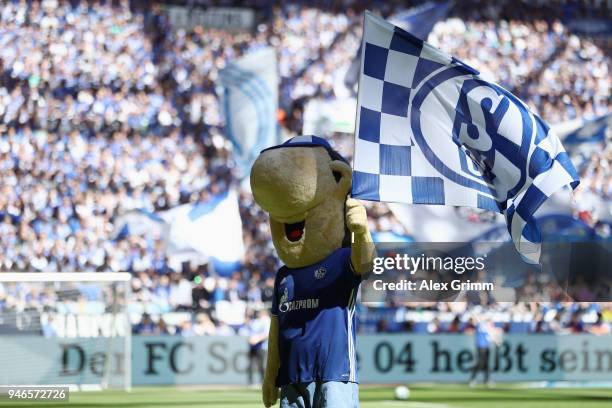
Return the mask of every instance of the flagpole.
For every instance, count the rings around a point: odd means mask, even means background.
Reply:
[[[360,63],[358,73],[358,88],[356,104],[355,111],[355,116],[353,138],[353,152],[352,169],[354,173],[354,168],[356,148],[356,143],[358,128],[358,122],[360,117],[359,112],[361,94],[360,93],[361,71],[363,66],[365,53],[365,35],[362,34],[361,46]],[[362,30],[365,31],[365,27],[366,15],[370,13],[367,9],[363,16]],[[351,237],[351,242],[353,242],[354,237]],[[352,190],[349,194],[352,198]]]

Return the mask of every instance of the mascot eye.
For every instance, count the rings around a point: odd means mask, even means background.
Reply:
[[[332,171],[332,173],[334,177],[336,182],[338,183],[342,178],[342,174],[340,172],[336,171]]]

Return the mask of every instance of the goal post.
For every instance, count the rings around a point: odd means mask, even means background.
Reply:
[[[126,272],[1,272],[0,277],[0,367],[0,385],[75,385],[82,389],[101,389],[112,388],[131,389],[131,327],[128,308],[131,292],[131,275]]]

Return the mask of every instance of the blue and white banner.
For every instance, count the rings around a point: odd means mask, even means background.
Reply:
[[[429,1],[405,11],[400,12],[393,15],[389,18],[391,23],[410,33],[421,40],[426,40],[429,34],[437,22],[446,18],[454,2],[452,1]]]
[[[422,204],[465,206],[497,211],[505,215],[508,229],[519,252],[529,263],[539,262],[541,240],[534,216],[536,211],[548,197],[565,185],[577,186],[578,180],[576,171],[558,138],[540,118],[531,112],[523,102],[498,85],[481,79],[478,71],[384,20],[366,12],[362,44],[363,48],[356,123],[353,186],[352,196],[367,200]]]
[[[612,139],[612,114],[609,113],[590,120],[585,120],[579,127],[568,134],[564,137],[563,142],[567,145],[580,145],[584,143],[600,143],[605,141],[607,137]]]
[[[223,100],[226,128],[226,132],[231,139],[234,147],[234,155],[236,159],[241,177],[247,176],[251,166],[260,151],[266,147],[275,145],[279,143],[276,115],[278,103],[278,80],[275,51],[271,48],[263,48],[247,55],[230,64],[220,72],[220,77],[224,90]]]
[[[149,238],[160,238],[164,243],[167,255],[172,266],[179,267],[181,263],[187,261],[210,262],[220,274],[226,274],[235,270],[242,262],[245,250],[242,234],[242,223],[239,211],[238,196],[235,190],[231,190],[225,193],[214,196],[208,201],[181,205],[159,213],[150,213],[140,210],[130,211],[116,220],[112,239],[121,239],[131,236],[143,236]]]
[[[231,190],[224,194],[215,196],[211,200],[206,202],[186,204],[179,206],[160,214],[169,226],[165,239],[167,244],[167,252],[176,257],[183,257],[190,260],[195,256],[206,257],[222,265],[241,262],[245,251],[242,235],[242,223],[239,210],[237,191]]]
[[[115,220],[113,231],[111,235],[113,240],[121,240],[131,236],[145,236],[158,238],[163,236],[167,227],[163,219],[155,213],[140,209],[126,212],[125,214],[121,215]]]
[[[571,33],[592,37],[607,38],[612,37],[612,20],[609,18],[600,18],[581,17],[577,18],[570,18],[564,21],[563,22]]]

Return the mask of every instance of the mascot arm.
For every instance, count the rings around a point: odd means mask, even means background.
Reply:
[[[279,334],[279,325],[277,316],[272,315],[268,341],[268,348],[267,361],[264,380],[262,390],[263,403],[267,407],[273,406],[276,402],[278,398],[278,388],[276,385],[276,380],[280,364],[278,344]]]
[[[353,236],[351,248],[351,262],[357,275],[363,275],[370,272],[375,254],[375,250],[372,238],[369,231],[366,211],[364,206],[358,201],[349,197],[346,201],[346,221],[348,229],[351,231]]]

